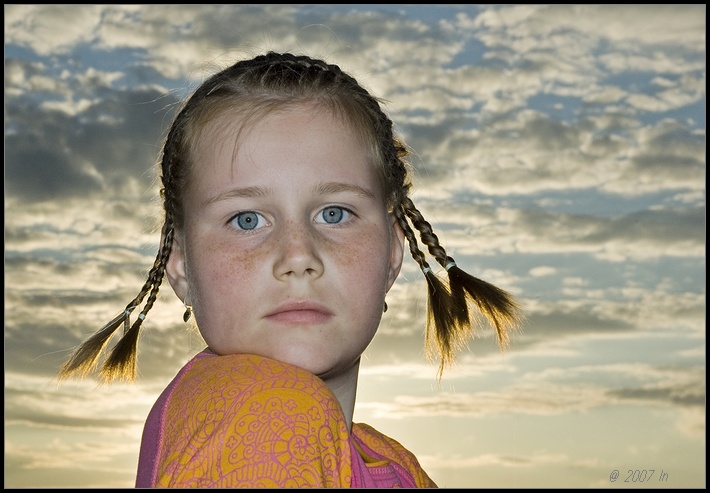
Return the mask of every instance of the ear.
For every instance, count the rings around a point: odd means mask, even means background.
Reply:
[[[390,236],[391,252],[386,292],[388,292],[394,283],[400,272],[403,260],[404,244],[404,233],[395,216],[391,214],[391,232]]]
[[[173,239],[171,250],[166,266],[166,274],[173,290],[179,299],[184,303],[189,304],[189,300],[185,300],[188,295],[188,280],[186,271],[185,254],[183,244],[183,237],[175,231]]]

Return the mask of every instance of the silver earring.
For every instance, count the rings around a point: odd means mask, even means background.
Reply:
[[[386,312],[387,312],[388,308],[388,306],[386,302],[386,301],[384,302],[383,313]]]
[[[190,318],[191,314],[191,307],[187,305],[185,305],[185,309],[186,309],[183,316],[183,321],[187,323]]]

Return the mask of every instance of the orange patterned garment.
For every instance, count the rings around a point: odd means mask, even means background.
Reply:
[[[246,354],[219,356],[204,350],[187,363],[161,395],[148,416],[142,439],[136,487],[187,487],[204,488],[243,487],[328,487],[437,487],[421,468],[415,456],[396,441],[363,424],[354,423],[350,433],[337,399],[323,381],[303,369],[266,358]]]

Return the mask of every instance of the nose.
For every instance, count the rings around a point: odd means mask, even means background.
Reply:
[[[323,264],[318,249],[319,241],[316,234],[310,227],[299,222],[291,222],[284,226],[282,233],[276,240],[277,257],[274,266],[274,275],[276,279],[283,280],[302,278],[318,279],[323,273]]]

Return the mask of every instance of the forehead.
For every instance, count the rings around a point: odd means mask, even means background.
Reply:
[[[233,182],[238,181],[245,185],[254,180],[279,179],[268,174],[288,174],[292,179],[303,180],[314,174],[331,179],[348,179],[381,193],[381,185],[367,140],[340,112],[322,104],[309,103],[283,106],[255,112],[236,108],[225,109],[204,125],[193,151],[193,175],[191,180],[197,188],[218,186],[223,181]]]

